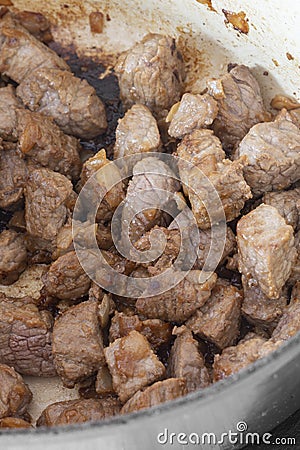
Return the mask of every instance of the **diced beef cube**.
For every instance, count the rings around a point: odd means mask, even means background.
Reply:
[[[8,285],[14,283],[18,279],[20,275],[25,269],[27,265],[27,252],[25,243],[24,236],[12,230],[4,230],[0,235],[0,283]]]
[[[136,154],[148,152],[154,152],[158,150],[161,144],[160,139],[160,135],[156,120],[152,115],[150,111],[146,106],[139,104],[131,106],[133,107],[125,114],[124,118],[120,119],[116,131],[116,142],[114,148],[114,159]]]
[[[49,311],[39,311],[32,299],[22,299],[18,300],[12,299],[2,296],[0,300],[0,362],[8,365],[12,367],[21,374],[27,375],[51,377],[56,375],[52,355],[52,317]]]
[[[253,193],[258,196],[266,192],[286,189],[300,179],[300,129],[293,123],[289,113],[283,111],[273,122],[257,124],[252,128],[239,145],[237,156],[247,156],[249,163],[244,170],[245,179],[251,188]]]
[[[60,316],[55,321],[53,331],[53,354],[55,366],[58,374],[66,387],[72,387],[78,382],[87,378],[95,373],[104,362],[103,343],[102,333],[98,318],[98,303],[90,300],[83,302],[68,309]]]
[[[65,135],[51,119],[38,113],[33,113],[24,109],[17,109],[19,143],[20,151],[33,166],[42,166],[64,175],[74,180],[78,179],[82,165],[79,154],[80,149],[80,145],[77,139],[71,136]]]
[[[298,289],[294,291],[293,297],[290,303],[286,308],[281,318],[280,319],[278,324],[274,330],[272,336],[272,341],[288,340],[293,336],[300,331],[300,299],[299,284]]]
[[[95,384],[95,390],[98,395],[102,396],[106,396],[115,394],[114,387],[113,389],[112,377],[108,368],[107,365],[104,365],[99,368],[96,379]]]
[[[210,383],[210,375],[208,370],[205,365],[204,357],[199,350],[198,342],[193,337],[192,332],[183,326],[174,330],[173,334],[177,335],[176,339],[171,349],[170,355],[168,363],[168,368],[167,372],[170,377],[178,378],[182,378],[186,380],[186,387],[188,392],[207,387]]]
[[[170,324],[157,319],[140,320],[138,315],[127,315],[121,312],[116,312],[112,319],[109,331],[109,336],[110,342],[112,342],[119,338],[126,336],[133,330],[138,331],[146,337],[151,345],[154,351],[158,349],[161,345],[170,343],[172,333]]]
[[[24,382],[22,378],[13,368],[3,364],[0,364],[0,417],[1,419],[8,416],[15,416],[13,415],[21,416],[25,413],[30,402],[32,398],[32,394],[28,386]]]
[[[261,291],[269,298],[279,298],[283,287],[290,275],[292,266],[296,257],[296,251],[294,244],[293,228],[287,224],[279,213],[277,209],[271,206],[262,204],[245,216],[241,218],[237,225],[237,237],[239,256],[239,270],[243,274],[245,283],[249,286],[258,285]]]
[[[267,330],[272,331],[275,327],[283,313],[287,304],[288,299],[287,290],[284,289],[282,293],[278,299],[269,298],[262,292],[258,286],[253,286],[249,287],[245,282],[244,289],[244,298],[242,306],[242,314],[249,322],[256,326],[262,327]]]
[[[52,117],[61,130],[66,133],[80,138],[91,139],[103,133],[107,127],[106,115],[104,105],[97,95],[95,90],[87,81],[76,77],[71,73],[65,70],[44,68],[36,70],[23,80],[18,87],[16,92],[23,102],[31,111],[35,111],[47,116]]]
[[[211,342],[222,349],[234,344],[239,336],[239,332],[241,313],[242,294],[237,288],[224,281],[219,279],[212,291],[211,296],[207,301],[186,323],[187,327],[202,338]]]
[[[210,296],[212,290],[217,281],[217,277],[214,273],[207,281],[201,284],[199,280],[202,273],[201,271],[192,270],[186,274],[183,280],[170,290],[167,285],[164,293],[151,297],[139,298],[136,302],[136,308],[139,313],[149,318],[158,318],[165,321],[182,323],[195,313],[196,310],[203,306]]]
[[[28,422],[22,419],[13,417],[6,417],[0,420],[0,428],[9,429],[15,429],[32,428],[32,425]]]
[[[59,257],[56,261],[52,263],[48,271],[43,278],[44,286],[44,290],[46,294],[54,298],[75,300],[82,297],[88,293],[90,286],[90,280],[81,265],[75,252],[73,251]]]
[[[115,71],[119,79],[121,97],[126,107],[130,107],[134,104],[141,103],[145,105],[154,113],[159,113],[163,110],[167,110],[180,99],[183,87],[183,81],[185,77],[184,65],[182,56],[176,47],[175,39],[158,34],[148,34],[142,40],[127,51],[121,54],[115,67]]]
[[[121,406],[118,400],[114,398],[105,398],[101,399],[78,399],[54,403],[46,407],[40,416],[37,422],[37,426],[58,426],[82,423],[92,421],[98,421],[117,415],[120,411]]]
[[[212,124],[218,113],[218,108],[217,103],[209,94],[199,95],[194,95],[186,92],[179,103],[174,105],[170,111],[167,121],[169,120],[170,124],[168,132],[171,137],[182,138],[196,129],[202,129]]]
[[[152,407],[175,399],[184,396],[187,392],[186,387],[186,383],[185,379],[171,378],[161,381],[157,382],[143,390],[140,390],[128,400],[123,407],[121,411],[122,414],[126,414],[143,409]]]
[[[81,174],[78,189],[81,190],[90,179],[87,190],[85,191],[81,191],[81,198],[84,203],[88,205],[91,201],[93,205],[101,199],[102,201],[97,212],[97,221],[107,221],[111,219],[115,210],[124,199],[125,197],[125,188],[119,168],[112,161],[108,160],[104,149],[102,149],[92,157],[85,161]]]
[[[230,70],[228,74],[224,75],[220,80],[211,80],[208,84],[208,91],[218,102],[219,113],[213,125],[214,132],[220,138],[226,149],[230,150],[237,146],[253,125],[267,120],[271,117],[265,110],[259,85],[249,68],[243,65],[237,65]]]
[[[0,72],[8,76],[18,84],[37,69],[45,68],[46,69],[58,68],[64,70],[70,70],[67,64],[55,52],[38,40],[24,28],[16,22],[7,14],[2,20],[0,26]]]
[[[156,225],[160,225],[164,220],[164,210],[170,204],[174,197],[175,192],[179,191],[179,184],[174,173],[165,163],[157,158],[151,157],[147,157],[138,162],[134,167],[133,172],[133,178],[129,183],[123,209],[122,218],[123,223],[129,224],[129,235],[132,243],[136,241],[145,233]],[[128,231],[123,228],[122,231],[127,235]]]
[[[221,148],[221,144],[216,137],[212,135],[210,130],[197,130],[186,136],[178,147],[177,154],[180,158],[178,162],[179,171],[182,182],[185,184],[195,218],[200,229],[206,229],[211,227],[210,218],[207,209],[208,207],[212,215],[216,214],[216,205],[212,211],[213,204],[208,190],[218,195],[222,203],[226,219],[226,221],[230,221],[239,216],[240,212],[244,205],[246,200],[252,197],[250,188],[245,181],[243,175],[243,170],[247,163],[247,158],[241,158],[233,162],[228,159],[224,159],[225,155]],[[210,185],[205,177],[202,176],[202,172],[210,180]]]
[[[116,340],[106,348],[104,350],[107,363],[112,376],[114,390],[117,392],[121,402],[125,402],[140,389],[154,382],[159,380],[164,376],[165,372],[164,366],[153,352],[147,339],[140,333],[136,331],[131,331],[128,335]]]
[[[4,139],[10,141],[17,141],[19,136],[17,128],[17,115],[16,110],[22,106],[21,102],[15,95],[15,90],[12,85],[8,85],[8,86],[0,88],[0,136]]]
[[[32,35],[39,40],[45,43],[51,42],[53,39],[50,29],[51,25],[48,19],[42,14],[37,12],[29,11],[19,11],[13,14],[13,18],[18,22]]]
[[[23,195],[27,177],[27,168],[25,162],[18,153],[15,143],[2,143],[2,148],[0,148],[0,208],[5,209],[13,210],[19,207],[22,203]]]
[[[260,358],[275,350],[281,344],[281,340],[277,344],[270,341],[266,341],[263,337],[257,335],[247,339],[245,339],[239,342],[236,346],[228,347],[224,349],[221,355],[216,355],[214,360],[213,369],[213,378],[215,382],[231,375],[239,371]]]
[[[288,286],[293,286],[300,278],[300,230],[296,233],[295,238],[295,246],[297,254],[296,259],[293,265],[292,266],[291,274],[287,282]]]
[[[266,193],[263,197],[263,203],[277,208],[279,213],[285,220],[287,224],[292,226],[296,230],[300,228],[300,188],[296,188],[289,191],[276,192],[272,192]]]
[[[44,168],[32,171],[29,176],[25,191],[25,215],[27,232],[33,237],[47,241],[49,244],[46,248],[51,251],[51,243],[53,247],[59,231],[66,221],[69,212],[68,205],[74,193],[72,189],[72,184],[65,176]]]

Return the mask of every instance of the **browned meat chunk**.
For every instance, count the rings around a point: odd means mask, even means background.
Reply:
[[[116,340],[108,347],[104,349],[106,360],[112,376],[114,390],[117,392],[121,402],[125,402],[140,389],[152,383],[161,379],[165,373],[165,368],[151,349],[150,345],[146,338],[140,333],[136,331],[131,331],[128,335]]]
[[[0,420],[0,428],[11,429],[15,429],[32,428],[32,425],[28,422],[22,419],[13,417],[6,417]]]
[[[187,392],[191,392],[195,390],[207,387],[210,383],[210,375],[205,365],[205,362],[203,356],[199,350],[198,342],[193,337],[192,332],[183,326],[174,330],[173,334],[177,335],[174,345],[172,346],[168,363],[168,376],[176,378],[182,378],[186,380],[186,384]]]
[[[101,399],[79,399],[59,402],[49,405],[42,413],[37,422],[37,426],[58,426],[82,423],[90,421],[98,421],[117,415],[120,411],[121,406],[118,400],[114,398],[105,398]]]
[[[239,254],[239,270],[243,274],[245,283],[249,286],[258,285],[261,291],[269,298],[279,298],[283,287],[290,275],[292,266],[296,257],[296,251],[294,244],[293,228],[289,226],[275,208],[271,206],[262,204],[245,216],[240,219],[237,226],[237,238]]]
[[[160,135],[156,120],[152,115],[150,111],[146,106],[139,104],[137,105],[133,105],[131,109],[127,111],[124,118],[120,119],[116,131],[116,142],[114,148],[114,157],[115,159],[139,153],[154,152],[158,150],[160,146]]]
[[[56,369],[65,386],[70,387],[94,374],[104,362],[103,344],[102,333],[99,325],[98,314],[98,303],[94,301],[86,301],[70,308],[55,320],[53,331],[53,356]]]
[[[17,141],[19,136],[17,128],[17,117],[16,110],[22,106],[20,101],[16,98],[14,88],[10,85],[0,88],[0,119],[1,117],[0,126],[0,135],[3,139],[11,141]]]
[[[81,193],[81,198],[84,203],[88,205],[91,201],[93,205],[98,203],[102,198],[102,201],[97,212],[97,221],[107,221],[111,219],[115,210],[125,197],[125,184],[121,181],[122,177],[118,167],[115,163],[107,159],[106,153],[104,149],[102,149],[84,163],[80,178],[80,181],[78,186],[79,190],[83,188],[85,184],[89,181],[88,188]]]
[[[234,344],[239,336],[242,296],[240,291],[235,287],[224,281],[219,279],[215,287],[213,288],[211,296],[203,307],[196,311],[195,315],[190,318],[185,325],[202,338],[211,342],[222,349]]]
[[[242,306],[242,314],[250,323],[268,330],[272,331],[280,319],[287,304],[288,298],[286,290],[284,290],[278,299],[269,298],[262,292],[258,286],[248,287],[245,282],[244,289],[244,298]]]
[[[95,383],[95,390],[98,395],[102,396],[106,396],[115,394],[115,392],[113,388],[112,378],[108,368],[107,365],[102,365],[104,366],[101,366],[97,374],[96,380]]]
[[[181,93],[183,88],[182,84],[185,74],[183,59],[176,47],[175,41],[172,37],[156,34],[147,34],[143,40],[121,55],[115,67],[115,71],[118,75],[121,93],[121,97],[126,106],[129,107],[136,103],[141,103],[146,105],[149,109],[155,113],[159,113],[163,110],[167,110],[180,99]]]
[[[112,342],[119,338],[126,336],[133,330],[138,331],[146,337],[151,345],[154,351],[158,349],[163,344],[167,344],[170,342],[172,333],[170,324],[157,319],[140,320],[138,316],[136,315],[129,316],[121,312],[116,312],[112,319],[109,331],[109,336],[110,342]]]
[[[226,219],[226,221],[230,221],[239,216],[240,212],[244,205],[246,200],[252,197],[250,188],[245,181],[243,175],[243,170],[247,163],[247,158],[242,158],[233,162],[225,158],[225,154],[222,149],[220,141],[213,135],[211,130],[196,130],[184,138],[177,150],[177,155],[181,158],[178,162],[179,171],[182,182],[185,184],[195,218],[200,229],[206,229],[212,227],[207,209],[212,210],[212,202],[208,190],[212,192],[216,191],[222,203]],[[209,179],[211,186],[208,186],[206,178],[202,176],[202,172]],[[216,211],[211,211],[212,215],[216,214]]]
[[[285,310],[277,326],[273,332],[272,336],[272,340],[276,342],[282,340],[288,340],[293,336],[300,331],[300,299],[299,284],[298,287],[298,291],[294,290],[294,294],[291,302]]]
[[[52,335],[52,317],[49,311],[39,311],[32,300],[25,301],[25,299],[17,300],[7,298],[2,296],[0,300],[0,362],[15,368],[19,373],[26,375],[51,377],[55,376],[56,372],[53,364],[51,343]]]
[[[46,68],[37,70],[21,82],[17,89],[17,94],[26,106],[31,110],[53,118],[56,123],[61,129],[65,133],[85,139],[91,139],[103,133],[107,127],[106,115],[104,106],[93,87],[89,85],[87,81],[76,77],[71,73],[65,70],[53,69]]]
[[[65,176],[44,168],[32,171],[27,182],[25,192],[25,215],[27,232],[33,237],[45,240],[49,243],[48,250],[51,250],[51,245],[56,239],[58,232],[66,221],[69,210],[68,206],[73,195],[72,184]]]
[[[283,342],[274,343],[270,341],[266,341],[262,336],[255,335],[250,338],[241,341],[235,346],[225,348],[220,356],[216,354],[213,367],[213,377],[215,382],[229,376],[230,375],[239,371],[260,358],[275,350]]]
[[[174,287],[171,289],[166,285],[166,291],[160,295],[147,298],[139,298],[136,303],[136,307],[139,313],[149,318],[158,318],[165,321],[182,323],[195,313],[196,310],[203,306],[210,296],[212,290],[217,281],[217,277],[214,273],[204,284],[199,282],[201,271],[192,270],[186,274],[185,278]]]
[[[7,14],[2,20],[0,26],[0,72],[8,76],[16,82],[19,83],[34,71],[41,68],[50,69],[56,68],[64,70],[70,70],[67,64],[55,52],[31,35],[27,30],[17,23]]]
[[[31,11],[20,11],[13,14],[14,19],[18,22],[31,34],[39,40],[45,43],[51,42],[53,38],[51,32],[50,27],[50,23],[46,17],[43,14]]]
[[[194,95],[186,92],[179,103],[174,105],[171,109],[166,121],[170,121],[170,124],[168,132],[170,136],[177,138],[182,138],[196,129],[202,129],[212,124],[218,113],[218,108],[217,103],[209,94],[199,95]]]
[[[164,221],[165,217],[163,212],[170,204],[174,197],[174,193],[179,190],[179,184],[174,173],[164,162],[154,157],[147,157],[138,162],[134,167],[133,172],[133,177],[128,186],[126,198],[124,204],[122,219],[123,224],[128,224],[129,230],[122,228],[123,234],[129,235],[131,242],[136,242],[144,233],[148,231],[156,225],[160,225]]]
[[[17,415],[22,416],[26,412],[28,405],[31,401],[32,397],[32,393],[28,387],[24,382],[22,378],[13,368],[3,364],[0,364],[0,418]]]
[[[17,151],[15,144],[5,142],[0,149],[0,208],[7,209],[16,209],[22,202],[23,195],[27,177],[27,169],[25,161],[20,156]]]
[[[288,112],[284,111],[273,122],[257,124],[252,128],[239,145],[237,156],[247,156],[249,163],[244,170],[245,179],[250,186],[254,195],[260,195],[266,192],[276,190],[282,190],[287,188],[300,179],[300,129],[293,122]]]
[[[76,138],[64,134],[52,120],[38,113],[34,113],[18,108],[17,113],[19,136],[19,146],[22,153],[34,165],[42,166],[67,176],[72,179],[78,179],[81,168],[81,162],[79,154],[80,146]]]
[[[300,280],[300,230],[296,233],[295,238],[295,245],[297,253],[296,259],[295,262],[292,267],[291,274],[288,280],[288,285],[293,286],[296,282]]]
[[[264,108],[260,88],[256,80],[247,66],[241,65],[237,65],[219,80],[213,80],[208,83],[208,92],[218,100],[219,113],[213,125],[214,131],[228,150],[233,149],[244,137],[252,126],[258,123],[269,119],[269,115]]]
[[[267,204],[274,207],[278,209],[278,211],[285,220],[287,224],[292,226],[296,230],[300,228],[300,188],[298,188],[288,191],[276,192],[272,192],[266,193],[263,197],[263,203]]]
[[[27,252],[25,244],[24,236],[12,230],[4,230],[0,235],[0,284],[8,285],[14,283],[18,279],[20,275],[25,269],[27,265]]]
[[[140,390],[131,398],[127,402],[123,407],[121,411],[122,414],[126,414],[143,409],[158,405],[185,395],[187,394],[186,385],[185,379],[169,378],[168,379],[161,381],[155,383],[151,386],[142,391]]]
[[[76,252],[72,251],[65,254],[60,257],[54,262],[51,265],[48,271],[43,278],[45,291],[48,295],[55,298],[75,300],[80,298],[87,294],[90,287],[90,279],[83,269],[77,257]]]

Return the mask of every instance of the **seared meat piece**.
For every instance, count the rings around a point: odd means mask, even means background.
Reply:
[[[65,70],[70,70],[67,64],[55,52],[38,40],[24,28],[18,24],[7,14],[1,21],[0,26],[0,72],[8,76],[18,84],[37,69],[45,68],[46,69],[51,69],[55,68]]]
[[[109,331],[109,340],[112,342],[119,338],[126,336],[133,330],[138,331],[146,337],[151,345],[154,351],[158,349],[162,344],[166,344],[170,342],[172,333],[170,324],[157,319],[140,320],[138,315],[129,316],[121,312],[116,312],[112,319]]]
[[[203,339],[210,341],[220,348],[223,349],[235,343],[239,335],[241,312],[242,294],[237,288],[224,281],[219,279],[212,291],[211,296],[205,304],[187,321],[186,326]]]
[[[218,108],[217,103],[209,94],[199,95],[194,95],[186,92],[179,103],[174,105],[170,111],[167,119],[170,123],[168,132],[170,136],[177,138],[182,138],[196,129],[201,129],[212,124],[218,113]]]
[[[114,159],[139,153],[154,152],[158,150],[160,146],[160,135],[156,120],[155,119],[147,107],[141,104],[131,106],[133,107],[125,114],[124,118],[120,119],[116,131],[116,142],[114,148]]]
[[[180,99],[183,87],[183,81],[185,77],[184,63],[180,52],[177,50],[175,41],[172,37],[155,34],[149,34],[144,37],[142,41],[120,55],[114,72],[118,75],[122,100],[127,108],[136,103],[140,103],[144,104],[153,112],[157,114],[163,110],[167,110]]]
[[[17,141],[19,136],[17,128],[17,117],[16,110],[22,106],[21,102],[17,98],[15,95],[15,90],[12,85],[8,85],[8,86],[0,88],[0,135],[3,139],[11,141]]]
[[[107,364],[112,376],[114,390],[117,392],[121,402],[125,402],[140,389],[160,379],[164,376],[165,372],[164,366],[153,352],[147,339],[140,333],[136,331],[131,331],[128,335],[116,340],[104,349]]]
[[[287,304],[288,300],[287,290],[284,290],[278,299],[269,298],[262,292],[258,286],[253,286],[249,287],[245,282],[244,289],[244,298],[242,306],[242,314],[248,321],[250,323],[268,330],[268,331],[272,331],[275,327],[283,313]]]
[[[94,301],[90,300],[68,308],[61,316],[59,316],[55,321],[53,329],[53,354],[55,366],[58,374],[61,378],[65,386],[71,388],[78,382],[87,378],[95,373],[104,362],[103,344],[103,340],[98,318],[98,308],[99,304]]]
[[[17,113],[19,137],[19,146],[22,153],[34,166],[39,165],[63,174],[74,180],[78,179],[82,165],[79,154],[80,148],[78,140],[73,137],[65,135],[52,120],[38,113],[33,113],[23,109],[18,109]]]
[[[221,355],[216,355],[214,360],[213,369],[213,378],[215,382],[241,370],[258,359],[277,349],[282,343],[280,340],[277,344],[271,341],[266,341],[262,336],[255,335],[248,338],[247,337],[234,346],[225,348]]]
[[[126,414],[143,409],[152,407],[172,400],[187,394],[186,386],[186,382],[184,379],[176,378],[169,378],[162,381],[157,382],[143,390],[139,390],[135,395],[131,397],[123,407],[121,411],[122,414]]]
[[[0,302],[0,362],[15,368],[19,373],[26,375],[51,377],[57,375],[53,364],[51,344],[52,332],[52,317],[49,311],[39,311],[35,305],[33,300],[27,298],[18,300],[8,298],[2,295]]]
[[[20,11],[13,14],[14,19],[22,25],[28,32],[39,40],[45,43],[51,42],[53,39],[50,28],[50,23],[46,17],[43,14],[31,11]]]
[[[104,105],[97,95],[95,90],[86,80],[82,80],[66,70],[44,68],[36,70],[24,79],[17,88],[17,94],[23,102],[31,111],[35,111],[47,116],[52,117],[63,132],[85,139],[91,139],[103,133],[107,127],[106,115]]]
[[[293,286],[296,282],[300,280],[300,230],[296,233],[295,238],[295,245],[297,253],[296,259],[295,262],[292,267],[291,274],[287,282],[289,286]]]
[[[266,193],[263,197],[263,203],[267,204],[274,207],[278,209],[278,211],[285,220],[287,224],[292,226],[296,230],[300,228],[300,187],[289,191],[275,192]]]
[[[78,188],[80,191],[89,180],[90,180],[88,187],[81,195],[82,200],[86,205],[93,204],[101,199],[102,201],[97,212],[97,221],[107,221],[111,219],[115,210],[125,197],[125,184],[121,181],[122,177],[118,167],[114,162],[108,160],[104,148],[84,163],[79,182]]]
[[[0,418],[17,415],[18,416],[22,416],[26,412],[28,405],[32,399],[32,394],[28,386],[24,382],[22,378],[13,368],[3,364],[0,364]]]
[[[226,221],[230,221],[239,216],[240,212],[244,205],[246,200],[252,197],[250,188],[245,181],[243,175],[244,168],[247,164],[247,159],[245,157],[233,162],[228,159],[224,159],[225,155],[221,148],[221,144],[215,136],[213,136],[211,130],[196,130],[184,138],[177,150],[177,155],[181,158],[178,162],[179,171],[182,182],[186,185],[185,189],[187,191],[194,215],[200,229],[207,229],[211,227],[210,219],[203,200],[206,200],[208,208],[212,209],[209,190],[214,192],[213,187],[217,192],[222,203],[226,219]],[[208,186],[206,179],[201,176],[201,171],[207,176],[212,186]],[[214,216],[217,211],[210,211]]]
[[[167,372],[170,377],[186,379],[186,384],[187,392],[191,392],[195,390],[207,387],[210,383],[210,375],[205,365],[205,362],[203,356],[199,350],[198,342],[193,337],[192,332],[183,326],[174,330],[173,334],[177,335],[176,339],[171,349]]]
[[[0,151],[0,208],[7,209],[14,209],[18,207],[22,201],[25,186],[27,178],[27,169],[25,161],[19,155],[16,148],[16,144],[7,142],[3,142]]]
[[[115,392],[113,388],[112,377],[107,366],[108,365],[102,365],[98,371],[95,383],[95,390],[98,395],[101,396],[115,395]]]
[[[179,184],[174,173],[165,163],[157,158],[151,157],[147,157],[138,162],[134,167],[133,172],[133,177],[128,186],[122,217],[122,223],[127,224],[129,230],[124,229],[124,225],[122,230],[127,236],[128,230],[131,242],[136,242],[144,233],[148,231],[156,225],[160,225],[164,221],[165,217],[163,212],[174,198],[175,192],[179,190]]]
[[[22,419],[13,417],[6,417],[0,420],[0,428],[11,429],[15,429],[32,428],[32,425],[28,422]]]
[[[149,318],[158,318],[165,321],[182,323],[195,313],[196,310],[203,306],[210,296],[212,290],[217,281],[217,277],[214,273],[206,282],[200,284],[199,279],[202,271],[192,270],[186,274],[185,278],[174,287],[171,289],[166,285],[166,291],[160,295],[147,298],[139,298],[136,302],[136,308],[139,313]]]
[[[54,403],[46,407],[46,408],[42,413],[37,422],[37,426],[58,426],[82,423],[92,421],[98,421],[117,415],[120,411],[121,406],[118,400],[114,398],[104,398],[102,399],[78,399]]]
[[[288,340],[293,336],[300,331],[300,299],[299,284],[298,289],[294,290],[294,294],[292,299],[290,303],[286,308],[278,324],[273,332],[272,337],[272,341]]]
[[[68,207],[72,197],[74,195],[71,182],[65,176],[47,169],[43,168],[34,170],[29,175],[25,191],[25,216],[27,232],[33,237],[45,240],[49,243],[47,250],[51,251],[51,244],[54,244],[59,231],[66,221],[69,211]]]
[[[293,123],[290,114],[284,110],[277,117],[274,122],[257,124],[252,128],[239,145],[237,152],[237,156],[247,156],[249,163],[244,170],[245,179],[250,186],[254,194],[258,196],[269,191],[286,189],[300,179],[300,129]]]
[[[20,275],[25,269],[27,265],[27,252],[25,244],[24,236],[12,230],[4,230],[0,235],[0,284],[8,285],[14,283],[18,279]]]
[[[252,126],[260,122],[269,120],[270,116],[265,110],[259,85],[249,69],[249,68],[243,65],[237,65],[219,80],[211,80],[208,84],[208,91],[218,102],[219,113],[213,125],[213,129],[216,135],[220,138],[226,149],[230,150],[237,146],[247,133]]]
[[[292,266],[296,257],[296,251],[294,244],[293,228],[287,224],[279,213],[277,209],[271,206],[262,204],[245,216],[241,218],[237,225],[237,239],[239,255],[239,269],[244,277],[244,281],[250,287],[254,285],[258,285],[261,291],[269,298],[279,299],[283,287],[290,275]]]
[[[56,261],[52,263],[48,271],[43,277],[45,294],[55,298],[75,300],[80,298],[87,294],[90,287],[90,280],[80,264],[75,251],[71,251],[59,257]]]

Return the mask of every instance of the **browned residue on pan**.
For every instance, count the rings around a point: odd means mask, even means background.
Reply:
[[[288,110],[291,110],[300,108],[300,105],[298,101],[292,98],[288,97],[284,95],[277,95],[272,99],[271,104],[272,109],[280,110],[284,108]]]
[[[213,7],[212,2],[211,0],[196,0],[197,2],[202,4],[207,5],[208,9],[209,9],[214,12],[217,12],[215,8]]]
[[[232,25],[234,29],[244,34],[248,34],[249,32],[249,24],[245,12],[241,11],[237,13],[229,11],[222,9],[222,11],[226,18],[225,23],[226,24],[230,23]]]
[[[294,60],[293,54],[292,56],[291,53],[287,52],[286,55],[287,59],[290,60]]]
[[[272,58],[272,61],[277,68],[279,65],[278,61],[276,59]]]

